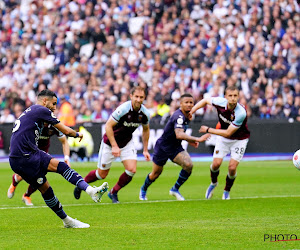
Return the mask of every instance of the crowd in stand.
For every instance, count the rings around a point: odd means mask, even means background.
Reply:
[[[164,122],[177,107],[180,95],[185,92],[191,93],[197,101],[206,96],[223,96],[224,88],[233,84],[240,88],[240,102],[246,106],[249,118],[266,119],[284,119],[300,122],[300,3],[295,0],[72,0],[46,0],[42,1],[24,0],[0,0],[0,123],[13,122],[26,108],[35,103],[37,93],[46,88],[57,93],[59,103],[57,112],[60,119],[70,126],[84,122],[105,122],[115,107],[129,98],[130,88],[139,84],[148,90],[145,104],[152,113],[153,121]],[[207,108],[198,112],[195,119],[208,119],[216,117],[215,110]]]

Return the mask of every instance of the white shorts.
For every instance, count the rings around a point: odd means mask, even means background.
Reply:
[[[101,169],[101,170],[105,170],[110,169],[111,165],[112,162],[116,160],[117,157],[113,156],[112,153],[112,147],[106,144],[102,140],[99,151],[98,156],[98,162],[97,167]],[[120,151],[120,157],[121,161],[128,160],[128,159],[133,160],[137,160],[137,152],[134,146],[133,140],[130,140],[125,147],[121,148]]]
[[[217,138],[213,156],[213,158],[221,158],[223,159],[226,155],[230,153],[232,159],[233,159],[239,162],[241,161],[246,150],[247,144],[249,140],[250,139],[236,140],[228,139],[221,136],[218,136]]]

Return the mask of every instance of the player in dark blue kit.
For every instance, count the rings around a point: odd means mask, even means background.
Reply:
[[[45,123],[41,134],[39,137],[38,144],[38,148],[48,153],[50,146],[50,137],[56,134],[58,138],[61,143],[62,143],[62,147],[64,155],[64,161],[69,167],[70,165],[69,157],[70,155],[70,150],[67,138],[66,137],[62,132],[56,129],[56,128],[49,124]],[[14,173],[12,177],[12,182],[8,190],[7,195],[9,199],[13,198],[16,188],[21,181],[23,180],[21,176],[15,173]],[[29,184],[27,191],[23,194],[22,199],[22,201],[28,206],[33,206],[33,203],[31,201],[31,195],[37,190],[30,185]],[[50,111],[55,111],[55,109],[54,109]]]
[[[152,172],[148,174],[142,187],[141,187],[139,196],[140,200],[147,200],[146,193],[148,188],[160,175],[162,173],[163,167],[169,159],[182,167],[182,169],[174,186],[170,189],[169,194],[176,197],[177,200],[184,200],[184,197],[180,194],[179,189],[184,182],[188,179],[192,172],[193,164],[189,154],[183,148],[181,144],[182,140],[186,140],[191,145],[197,148],[200,142],[204,141],[211,135],[207,134],[200,137],[189,136],[185,132],[189,122],[189,112],[194,105],[194,101],[192,95],[188,94],[182,94],[180,101],[180,108],[174,112],[167,124],[161,137],[157,141],[154,149],[153,160],[153,165]]]
[[[95,188],[89,186],[77,172],[72,169],[64,162],[60,162],[42,150],[38,149],[38,141],[44,127],[45,122],[52,125],[66,135],[73,137],[79,137],[81,141],[83,135],[64,125],[56,118],[51,110],[55,109],[57,102],[57,97],[55,93],[49,90],[43,90],[38,95],[37,100],[37,104],[26,109],[15,122],[12,133],[10,144],[10,152],[9,159],[10,165],[13,171],[18,174],[28,183],[40,191],[44,200],[48,207],[52,209],[63,221],[65,228],[85,228],[90,227],[90,225],[79,221],[68,216],[64,211],[61,204],[55,195],[52,188],[47,180],[46,176],[47,172],[56,172],[62,175],[66,180],[84,190],[88,193],[95,202],[99,202],[104,192],[107,191],[108,186],[106,182],[102,186]]]

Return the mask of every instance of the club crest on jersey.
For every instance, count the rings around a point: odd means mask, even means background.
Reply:
[[[219,152],[219,150],[216,150],[216,154],[220,153]]]
[[[122,111],[120,110],[122,109],[117,109],[116,111],[118,115],[120,115]]]
[[[231,121],[233,121],[235,117],[234,114],[231,114],[231,118],[230,116]]]
[[[144,116],[140,115],[138,117],[138,122],[141,122],[142,121],[142,117]]]
[[[43,178],[38,178],[37,181],[38,184],[42,184],[43,182]]]

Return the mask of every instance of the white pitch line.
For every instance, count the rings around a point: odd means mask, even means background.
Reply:
[[[300,195],[276,195],[274,196],[259,196],[245,197],[241,197],[231,198],[231,200],[235,200],[252,199],[259,199],[278,198],[291,198],[296,197],[296,198],[300,197]],[[177,202],[179,201],[175,200],[155,200],[151,201],[145,201],[127,202],[123,202],[117,205],[130,204],[138,204],[157,203]],[[42,206],[25,206],[13,207],[9,207],[6,205],[0,205],[0,210],[23,209],[30,209],[43,208],[47,208],[49,207],[44,205]],[[87,206],[98,205],[99,204],[92,203],[86,203],[84,204],[63,204],[63,207],[70,207],[83,206]],[[187,199],[184,201],[207,201],[207,199],[202,198],[204,199]],[[99,203],[100,206],[101,205],[114,205],[116,204],[108,203]],[[215,200],[222,200],[220,199],[212,199]]]

